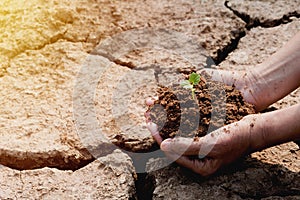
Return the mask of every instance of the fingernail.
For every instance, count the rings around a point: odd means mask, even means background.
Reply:
[[[171,141],[173,140],[169,139],[165,139],[167,140],[164,140],[161,144],[160,148],[164,151],[170,151],[171,149]]]
[[[152,122],[149,122],[147,125],[148,130],[152,133],[152,134],[157,132],[157,128],[158,129],[156,124]]]
[[[150,98],[147,98],[145,102],[147,106],[148,105],[149,106],[154,104],[154,100]]]

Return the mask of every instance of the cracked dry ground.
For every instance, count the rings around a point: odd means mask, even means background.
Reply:
[[[178,56],[153,49],[144,49],[131,52],[117,59],[103,61],[98,44],[110,36],[137,28],[163,28],[179,32],[191,38],[207,50],[210,59],[200,54],[198,59],[204,65],[211,65],[213,60],[222,69],[246,70],[270,56],[300,30],[299,1],[268,0],[246,1],[230,1],[216,0],[212,1],[180,0],[128,0],[124,1],[96,0],[83,1],[79,0],[1,0],[0,5],[0,104],[0,181],[0,199],[300,199],[300,148],[292,142],[276,146],[251,155],[222,173],[209,179],[199,177],[174,164],[159,170],[137,175],[132,158],[125,153],[111,148],[111,142],[133,152],[149,152],[155,143],[143,125],[144,98],[153,95],[155,90],[154,69],[150,66],[157,65],[164,66],[163,71],[189,64]],[[101,67],[101,63],[108,67],[102,72],[100,77],[94,76],[97,84],[95,88],[94,108],[97,125],[110,141],[92,138],[84,134],[78,134],[74,119],[79,112],[73,109],[73,92],[78,73],[90,57],[91,66]],[[279,109],[299,102],[299,89],[272,106]],[[147,163],[149,169],[154,168],[161,159],[153,159]],[[126,105],[114,109],[115,102]],[[131,40],[140,40],[133,35]],[[137,84],[140,88],[131,88]],[[88,120],[86,116],[78,116]],[[143,83],[138,82],[142,77]]]

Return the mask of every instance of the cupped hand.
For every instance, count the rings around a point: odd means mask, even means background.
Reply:
[[[233,85],[241,92],[243,97],[245,101],[254,105],[257,112],[265,108],[265,104],[270,104],[264,100],[259,96],[257,95],[261,89],[261,88],[257,87],[256,83],[259,81],[262,82],[263,78],[253,70],[248,70],[247,72],[243,71],[229,71],[206,68],[198,72],[205,76],[209,76],[211,80],[224,83],[226,85],[232,86]]]
[[[160,146],[161,149],[170,159],[175,161],[179,164],[190,169],[195,172],[203,176],[207,176],[212,174],[222,167],[232,162],[242,156],[252,151],[251,146],[251,132],[255,123],[256,115],[250,115],[237,122],[225,126],[216,130],[211,133],[199,138],[189,138],[177,137],[173,139],[169,139],[163,140],[159,133],[156,124],[149,119],[149,113],[145,113],[148,128],[154,138]],[[146,103],[149,107],[154,103],[154,99],[147,99]]]

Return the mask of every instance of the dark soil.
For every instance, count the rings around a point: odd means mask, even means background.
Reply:
[[[162,86],[158,87],[158,100],[155,101],[154,105],[149,108],[151,121],[152,121],[158,125],[159,131],[163,139],[172,138],[179,134],[180,136],[187,137],[196,137],[203,136],[212,131],[227,124],[232,123],[241,119],[245,116],[249,114],[255,113],[254,106],[244,101],[244,100],[240,92],[233,86],[227,86],[221,83],[210,81],[208,81],[201,76],[201,81],[195,88],[195,99],[192,98],[191,90],[182,88],[180,85],[175,85],[171,88],[167,88]],[[226,116],[225,113],[225,102],[226,104]]]

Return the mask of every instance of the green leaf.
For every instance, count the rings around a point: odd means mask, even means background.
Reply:
[[[190,74],[189,78],[189,82],[193,85],[197,85],[200,81],[200,75],[194,72],[191,74]]]
[[[180,82],[180,86],[184,88],[185,89],[192,89],[193,88],[193,84],[192,86],[189,80],[184,80]]]

